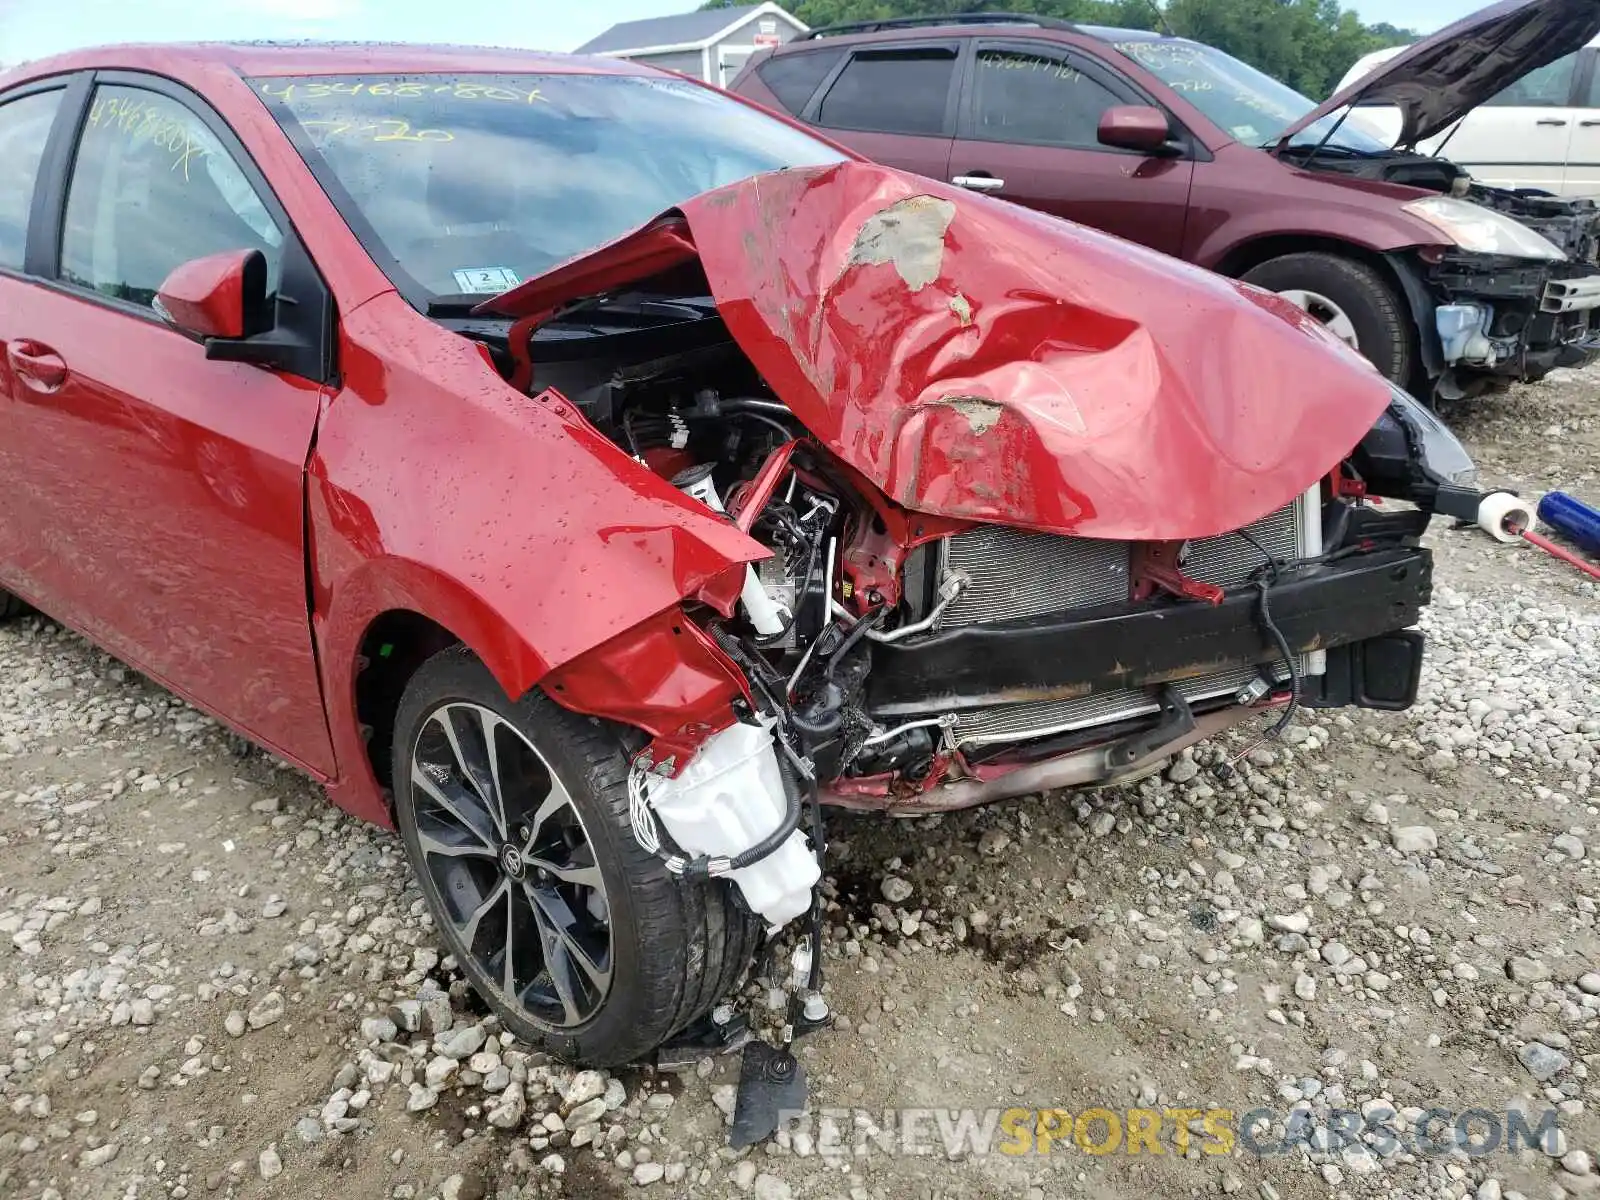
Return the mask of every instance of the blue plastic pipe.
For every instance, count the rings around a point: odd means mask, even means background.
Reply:
[[[1566,539],[1592,554],[1600,555],[1600,511],[1563,492],[1550,492],[1540,500],[1537,511],[1539,519]]]

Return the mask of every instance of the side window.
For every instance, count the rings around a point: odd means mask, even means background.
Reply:
[[[951,48],[933,47],[857,53],[832,85],[818,112],[818,124],[829,127],[902,134],[937,135],[944,131],[947,100],[955,74],[956,54]]]
[[[48,136],[63,94],[61,89],[29,95],[0,105],[0,169],[0,267],[19,269],[23,267],[29,214],[39,169]]]
[[[800,114],[817,88],[838,61],[841,50],[795,53],[771,57],[756,69],[756,74],[789,112],[796,115]]]
[[[121,85],[96,88],[70,180],[62,242],[61,275],[65,281],[147,307],[170,271],[187,261],[226,250],[261,249],[269,263],[269,288],[276,289],[281,266],[283,236],[240,168],[198,116],[182,104],[157,93]]]
[[[1484,102],[1485,106],[1506,107],[1568,107],[1571,103],[1571,95],[1578,56],[1575,52],[1531,73]]]
[[[976,62],[972,137],[985,140],[1078,147],[1100,148],[1097,128],[1103,111],[1122,102],[1112,91],[1062,57],[1005,49],[981,49]]]

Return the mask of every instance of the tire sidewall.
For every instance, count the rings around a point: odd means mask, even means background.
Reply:
[[[394,744],[395,819],[416,879],[432,914],[440,911],[440,896],[424,870],[412,804],[410,773],[411,755],[425,720],[441,705],[457,702],[479,705],[498,713],[535,747],[572,798],[597,857],[610,912],[612,976],[609,990],[598,1012],[580,1027],[550,1030],[497,1000],[499,992],[477,966],[447,922],[433,920],[439,938],[465,976],[513,1034],[564,1059],[607,1065],[629,1060],[634,1052],[613,1053],[613,1048],[634,1045],[650,1011],[656,1006],[663,979],[682,978],[682,966],[659,962],[665,952],[686,953],[686,947],[649,946],[653,970],[645,971],[637,907],[639,889],[666,879],[665,868],[622,831],[596,799],[589,765],[570,750],[560,731],[565,721],[585,720],[557,707],[536,690],[517,702],[509,701],[489,672],[472,656],[448,651],[421,667],[407,688],[397,717]]]
[[[1243,280],[1279,294],[1300,289],[1321,295],[1343,310],[1355,329],[1359,352],[1392,381],[1405,385],[1410,371],[1412,329],[1405,323],[1409,310],[1399,308],[1390,289],[1364,264],[1324,254],[1291,255],[1262,264],[1245,275]]]

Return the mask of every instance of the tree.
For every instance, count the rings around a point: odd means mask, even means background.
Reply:
[[[1354,12],[1342,8],[1338,0],[1165,0],[1164,5],[1156,0],[998,0],[994,8],[1086,23],[1169,32],[1214,46],[1250,63],[1311,97],[1327,96],[1353,63],[1371,51],[1416,40],[1416,34],[1387,23],[1365,26]],[[982,0],[798,0],[790,6],[795,15],[812,26],[904,16],[979,11],[989,6]],[[741,0],[709,0],[703,8],[730,7]]]

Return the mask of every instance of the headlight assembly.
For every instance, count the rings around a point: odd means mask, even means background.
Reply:
[[[1532,229],[1499,212],[1468,201],[1442,196],[1424,198],[1405,204],[1402,209],[1434,226],[1464,251],[1546,261],[1563,261],[1566,257],[1563,251]]]

